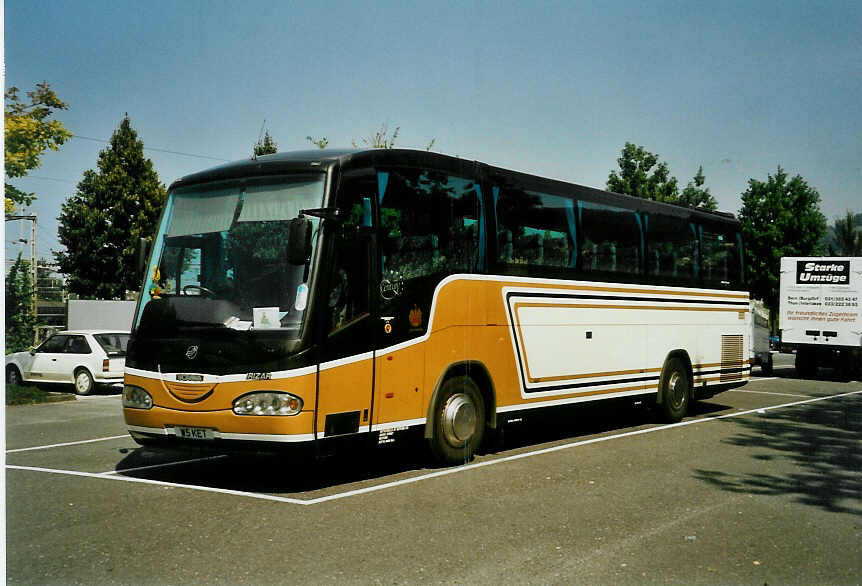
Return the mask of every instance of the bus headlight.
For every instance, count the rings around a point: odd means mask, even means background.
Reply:
[[[147,410],[152,408],[153,404],[152,398],[148,392],[139,387],[131,385],[124,385],[122,398],[123,407],[130,408]]]
[[[233,412],[238,415],[279,416],[288,416],[295,415],[301,412],[303,405],[302,399],[289,393],[266,391],[255,391],[241,396],[233,402]]]

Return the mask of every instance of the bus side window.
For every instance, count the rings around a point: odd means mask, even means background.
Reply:
[[[701,226],[703,280],[726,287],[730,286],[739,287],[741,279],[741,273],[739,243],[735,233],[718,230],[708,226]]]
[[[498,260],[506,264],[551,266],[567,268],[576,266],[576,232],[573,200],[559,196],[531,191],[510,186],[494,190],[496,206],[498,253]]]
[[[337,206],[346,220],[337,226],[333,223],[329,229],[336,231],[329,290],[327,301],[330,317],[330,332],[334,332],[350,324],[369,313],[369,278],[370,274],[369,241],[361,236],[359,227],[371,227],[371,201],[376,197],[377,187],[375,175],[368,173],[346,176],[337,197]]]
[[[596,271],[631,274],[641,274],[642,258],[644,248],[643,221],[636,211],[608,205],[584,201],[579,201],[578,206],[580,224],[583,234],[581,253],[584,258],[580,268],[585,271]]]
[[[401,169],[387,173],[387,179],[380,206],[382,269],[383,278],[396,274],[403,280],[439,273],[470,273],[476,270],[479,258],[480,206],[480,187],[470,180],[435,171],[422,169]]]
[[[695,267],[697,262],[697,241],[688,221],[684,218],[658,215],[650,215],[648,221],[648,231],[646,261],[647,275],[673,278],[690,279],[694,276]]]

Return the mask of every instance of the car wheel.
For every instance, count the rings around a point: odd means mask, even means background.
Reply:
[[[80,395],[88,395],[92,393],[94,389],[94,383],[92,375],[84,368],[78,368],[74,374],[74,385],[76,393]]]
[[[432,437],[428,440],[430,450],[434,459],[443,466],[469,462],[482,442],[485,426],[484,402],[481,393],[472,379],[466,376],[458,376],[450,379],[443,383],[434,406]]]
[[[11,365],[6,368],[6,383],[9,385],[20,385],[22,382],[22,378],[20,372],[16,366]]]
[[[661,377],[662,405],[662,414],[667,422],[673,423],[678,422],[686,415],[691,395],[691,385],[687,369],[683,361],[677,357],[673,357],[666,364]]]

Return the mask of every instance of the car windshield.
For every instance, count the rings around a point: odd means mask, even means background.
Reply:
[[[298,332],[304,317],[311,275],[309,264],[292,264],[288,257],[290,221],[300,215],[300,210],[320,207],[323,199],[324,175],[319,173],[201,185],[177,189],[170,196],[157,238],[137,320],[139,330],[174,328],[227,328],[240,331],[291,329]],[[318,218],[310,218],[312,225],[312,257],[317,239]]]
[[[123,356],[126,354],[128,343],[130,338],[130,334],[124,333],[102,333],[100,334],[94,334],[94,338],[97,342],[108,355]]]

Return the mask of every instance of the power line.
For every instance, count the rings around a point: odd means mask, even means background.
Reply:
[[[77,182],[71,180],[51,177],[42,176],[34,175],[27,175],[19,179],[34,179],[51,181],[64,183],[71,184],[76,184]]]
[[[228,162],[231,160],[204,155],[188,153],[160,148],[143,146],[144,150],[148,150],[153,151],[177,155],[212,160],[223,162]],[[104,139],[84,136],[73,133],[72,138],[86,140],[108,144],[111,141]]]

